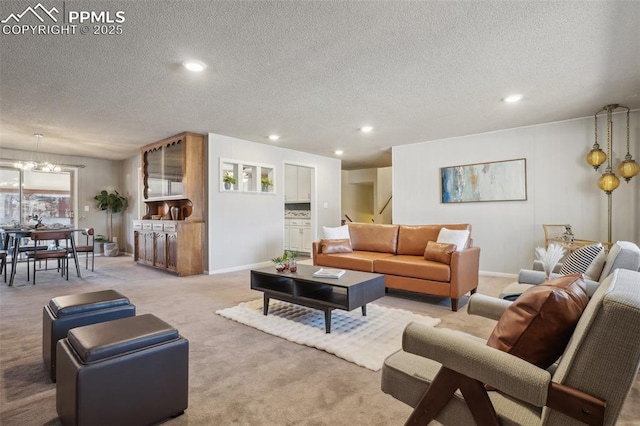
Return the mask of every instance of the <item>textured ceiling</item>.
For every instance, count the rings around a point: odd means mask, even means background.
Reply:
[[[0,143],[3,148],[34,149],[33,133],[44,133],[40,151],[115,159],[127,158],[139,152],[138,147],[183,131],[211,132],[331,157],[335,149],[344,149],[343,168],[350,169],[391,165],[390,147],[438,139],[593,115],[605,104],[617,103],[640,109],[640,1],[593,2],[569,1],[399,1],[227,1],[40,1],[44,6],[61,10],[124,11],[121,35],[0,35]],[[0,1],[1,21],[39,1]],[[191,74],[179,65],[184,59],[196,58],[209,65],[203,73]],[[511,106],[500,99],[512,92],[524,93],[524,100]],[[376,127],[371,134],[361,134],[357,129],[366,124]],[[271,132],[283,136],[277,143],[266,139]],[[33,18],[25,14],[22,24]]]

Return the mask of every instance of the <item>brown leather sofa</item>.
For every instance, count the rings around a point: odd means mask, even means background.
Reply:
[[[472,240],[470,235],[464,250],[452,252],[450,264],[425,259],[425,250],[429,241],[436,242],[441,228],[456,230],[471,230],[471,224],[429,225],[399,225],[347,223],[350,237],[351,252],[331,253],[323,253],[324,240],[313,243],[312,256],[314,265],[385,274],[385,287],[451,298],[451,309],[457,311],[458,299],[468,292],[475,293],[478,283],[480,247],[472,247]]]

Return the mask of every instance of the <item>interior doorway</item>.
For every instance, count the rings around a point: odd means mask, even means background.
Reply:
[[[315,239],[315,208],[315,168],[302,165],[285,163],[284,168],[284,250],[296,252],[305,255],[311,255],[312,243]]]

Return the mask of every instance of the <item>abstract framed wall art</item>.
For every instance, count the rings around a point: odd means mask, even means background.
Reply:
[[[522,201],[527,200],[526,173],[526,158],[483,163],[446,167],[440,168],[441,182],[441,203],[489,202],[494,201]]]

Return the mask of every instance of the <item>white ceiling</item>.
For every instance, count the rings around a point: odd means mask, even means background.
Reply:
[[[0,35],[0,141],[1,147],[34,150],[36,132],[44,134],[40,151],[123,160],[138,153],[138,147],[186,130],[204,133],[210,132],[327,156],[342,148],[344,170],[391,165],[390,146],[394,146],[592,115],[607,103],[618,103],[640,109],[640,1],[210,1],[41,1],[42,5],[68,11],[77,10],[124,12],[121,35]],[[1,1],[0,20],[34,5],[39,1]],[[184,59],[196,58],[209,65],[203,73],[191,74],[179,65]],[[519,104],[504,104],[500,99],[513,91],[525,94]],[[367,123],[376,129],[365,136],[357,129]],[[271,132],[283,136],[277,143],[266,139]],[[34,17],[24,16],[21,25]]]

